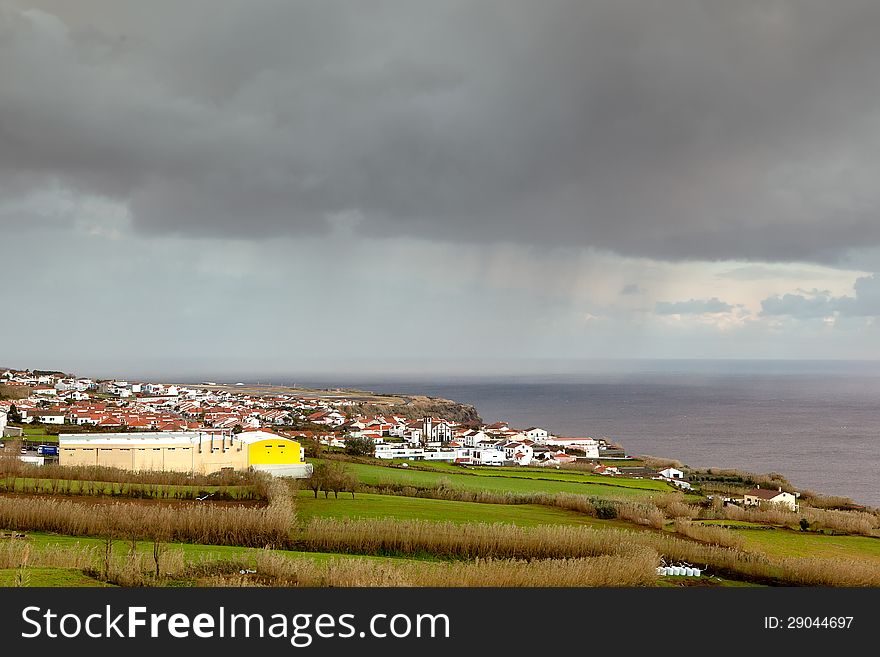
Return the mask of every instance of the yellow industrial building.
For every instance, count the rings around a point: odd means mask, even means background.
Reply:
[[[312,465],[304,463],[304,451],[299,442],[263,430],[249,431],[236,434],[229,431],[207,431],[63,434],[59,436],[59,461],[61,465],[84,466],[104,466],[136,471],[170,471],[206,474],[226,469],[245,470],[251,468],[278,476],[303,478],[311,475]]]

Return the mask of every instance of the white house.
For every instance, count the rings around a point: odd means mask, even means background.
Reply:
[[[414,445],[421,445],[423,440],[424,433],[422,423],[417,421],[409,422],[404,433],[404,437],[407,442]]]
[[[407,429],[407,420],[400,418],[395,418],[389,431],[389,436],[403,438]]]
[[[56,396],[58,392],[54,387],[42,386],[33,389],[33,395],[50,396]]]
[[[666,478],[671,479],[684,479],[684,475],[683,471],[675,468],[669,467],[659,472],[659,474]]]
[[[503,466],[505,459],[505,453],[503,449],[493,448],[481,448],[483,447],[469,450],[462,450],[462,456],[457,460],[479,465],[484,465]]]
[[[551,447],[572,447],[584,451],[585,458],[599,458],[599,443],[595,439],[587,437],[549,437],[544,440],[544,444]]]
[[[7,412],[3,411],[0,411],[0,437],[4,436],[4,432],[7,425]]]
[[[44,409],[34,408],[22,409],[21,413],[22,417],[22,422],[26,423],[39,422],[45,424],[64,424],[65,414],[59,411],[51,411]]]
[[[512,441],[508,441],[503,446],[506,459],[514,461],[519,465],[526,466],[530,464],[533,458],[533,447],[528,442]]]
[[[670,467],[659,472],[659,476],[681,489],[686,490],[691,490],[692,486],[689,482],[685,480],[683,471]]]
[[[494,440],[493,438],[483,431],[479,430],[469,432],[461,436],[458,440],[467,447],[478,447],[481,443],[485,443]]]
[[[523,432],[529,438],[537,442],[542,442],[548,438],[550,434],[547,430],[537,427],[530,427]]]
[[[777,504],[791,511],[797,511],[798,507],[797,498],[799,494],[794,494],[783,491],[780,487],[776,490],[756,488],[748,491],[744,494],[743,502],[744,506],[758,506],[762,504]]]

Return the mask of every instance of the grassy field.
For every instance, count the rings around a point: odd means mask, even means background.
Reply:
[[[23,439],[32,441],[37,440],[48,444],[51,443],[57,443],[58,439],[57,435],[48,435],[46,426],[28,426],[26,425],[22,427],[23,431]]]
[[[831,559],[858,559],[880,563],[880,538],[861,536],[835,536],[777,528],[772,529],[732,529],[735,533],[743,538],[746,550],[764,553],[772,557],[819,557]]]
[[[410,461],[392,460],[393,465],[406,465],[419,470],[423,469],[435,470],[440,472],[479,476],[490,476],[512,478],[519,478],[586,483],[668,492],[674,489],[664,481],[646,479],[612,478],[608,476],[598,475],[576,470],[535,467],[499,466],[472,466],[464,467],[445,462],[420,462],[415,465]]]
[[[363,483],[373,485],[386,483],[426,487],[443,483],[462,490],[525,493],[551,493],[563,492],[595,496],[644,498],[674,492],[673,488],[665,483],[651,480],[615,480],[596,482],[596,475],[583,475],[557,471],[544,473],[520,472],[507,474],[499,469],[491,473],[466,474],[449,470],[424,471],[347,462],[346,467]]]
[[[11,587],[19,585],[31,587],[101,587],[112,586],[85,575],[79,570],[63,568],[29,568],[22,570],[23,578],[22,584],[17,584],[19,569],[0,569],[0,587]]]
[[[331,495],[326,500],[322,492],[316,500],[312,491],[300,491],[297,507],[297,518],[304,522],[316,517],[347,517],[378,518],[391,517],[402,520],[425,520],[464,523],[508,523],[520,526],[551,525],[584,525],[600,528],[613,527],[635,529],[639,526],[617,520],[600,520],[572,511],[539,505],[519,505],[487,504],[386,495],[358,493],[353,500],[349,494],[342,494],[338,500]]]
[[[247,559],[262,550],[258,548],[250,548],[231,546],[205,545],[182,543],[169,543],[168,550],[181,550],[186,558],[211,560],[228,559]],[[81,537],[39,532],[28,532],[26,540],[36,547],[70,547],[78,545],[85,547],[90,546],[103,549],[103,539],[94,537]],[[377,556],[283,550],[276,550],[277,553],[292,557],[305,557],[318,561],[324,561],[339,557],[365,559],[378,562],[424,560],[414,558]],[[114,553],[123,554],[127,552],[129,545],[127,541],[119,540],[114,543]],[[138,551],[148,554],[152,553],[152,542],[137,542]]]
[[[51,494],[61,494],[60,482],[64,481],[70,495],[118,495],[122,497],[131,496],[131,491],[135,491],[136,495],[158,499],[188,498],[205,493],[217,493],[221,490],[234,499],[248,498],[252,488],[245,486],[218,486],[214,485],[194,486],[181,485],[101,482],[73,480],[57,480],[33,478],[11,478],[0,476],[0,490],[7,492],[19,492]],[[53,492],[52,481],[56,481],[56,488]]]

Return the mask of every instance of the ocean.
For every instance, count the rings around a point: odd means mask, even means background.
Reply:
[[[376,392],[422,394],[473,404],[486,422],[505,420],[517,427],[541,426],[558,435],[605,437],[624,446],[628,453],[672,457],[692,467],[735,468],[759,473],[780,472],[796,486],[827,494],[850,497],[859,503],[880,506],[880,363],[761,361],[655,361],[622,364],[573,373],[551,375],[440,377],[358,377],[296,380],[301,386],[362,388]]]

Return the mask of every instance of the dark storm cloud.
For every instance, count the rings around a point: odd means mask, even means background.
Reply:
[[[655,306],[655,313],[661,315],[686,314],[707,314],[724,313],[732,311],[734,306],[714,297],[706,300],[691,299],[687,301],[673,302],[657,302]]]
[[[762,316],[789,316],[805,319],[813,319],[837,315],[847,317],[871,317],[880,316],[880,276],[874,275],[859,278],[854,284],[855,294],[851,296],[846,295],[835,297],[827,291],[814,290],[810,291],[771,297],[762,301]]]
[[[131,207],[135,229],[145,233],[242,237],[294,236],[328,231],[328,215],[360,216],[356,231],[373,236],[401,235],[452,241],[581,245],[664,259],[836,260],[852,247],[878,245],[880,94],[875,75],[880,63],[880,4],[874,1],[752,0],[739,1],[525,0],[442,2],[325,0],[320,2],[122,2],[98,0],[10,3],[0,15],[0,192],[7,196],[52,184],[117,199]]]

